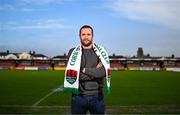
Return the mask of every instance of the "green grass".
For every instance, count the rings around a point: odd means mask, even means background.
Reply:
[[[123,71],[117,72],[113,71],[111,75],[112,76],[111,81],[112,93],[108,96],[105,92],[105,98],[107,113],[180,113],[180,73],[173,72],[159,71]],[[70,111],[71,95],[63,92],[58,92],[54,93],[48,97],[36,106],[34,108],[33,106],[36,102],[48,94],[54,89],[58,87],[63,84],[64,76],[64,71],[0,71],[0,113],[69,113]]]
[[[128,71],[124,71],[122,72],[112,72],[112,90],[112,94],[111,95],[106,97],[107,99],[107,104],[110,105],[137,105],[180,105],[180,73],[167,72],[163,71],[159,72],[150,72]]]

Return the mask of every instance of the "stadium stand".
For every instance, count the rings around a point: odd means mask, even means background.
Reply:
[[[67,56],[66,54],[62,55],[60,55],[50,58],[42,54],[36,54],[35,52],[31,53],[9,53],[9,51],[5,52],[0,52],[0,69],[7,69],[26,70],[65,70],[67,62]],[[180,71],[180,59],[178,56],[177,58],[173,57],[149,57],[138,58],[134,56],[132,57],[126,57],[118,55],[112,54],[114,55],[110,56],[109,55],[110,61],[111,70],[159,70],[176,71]]]

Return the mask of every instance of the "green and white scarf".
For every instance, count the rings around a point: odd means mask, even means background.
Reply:
[[[81,60],[82,50],[81,46],[77,46],[73,51],[70,56],[69,61],[68,61],[65,73],[64,86],[64,91],[67,92],[71,92],[75,94],[79,94],[79,80],[80,70]],[[107,89],[107,93],[110,93],[110,64],[109,57],[105,49],[101,46],[94,44],[93,43],[93,48],[96,54],[99,58],[101,61],[105,69],[106,73],[106,81]]]

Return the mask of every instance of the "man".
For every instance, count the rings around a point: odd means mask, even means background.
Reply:
[[[75,88],[70,90],[74,93],[72,95],[71,112],[73,114],[85,114],[89,111],[92,114],[104,114],[105,112],[105,106],[103,92],[103,83],[104,76],[109,76],[109,59],[107,54],[105,50],[104,50],[99,46],[93,44],[93,29],[90,25],[85,25],[80,28],[79,33],[80,40],[81,42],[81,46],[79,47],[74,48],[69,51],[68,56],[69,59],[65,75],[66,75],[64,84],[64,88],[66,89],[73,88],[71,87]],[[110,79],[107,77],[109,81],[108,82],[110,88]],[[104,59],[99,59],[102,58]],[[103,64],[106,63],[108,64]]]

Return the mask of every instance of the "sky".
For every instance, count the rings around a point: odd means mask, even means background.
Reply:
[[[94,30],[94,42],[105,47],[111,56],[114,52],[116,55],[131,56],[136,56],[138,47],[142,47],[145,55],[149,53],[152,56],[169,56],[173,55],[180,57],[180,0],[0,0],[0,52],[5,52],[6,50],[10,50],[10,52],[23,52],[36,51],[36,53],[41,53],[50,56],[63,55],[64,53],[68,53],[69,49],[80,44],[79,35],[79,28],[84,25],[91,25]]]

